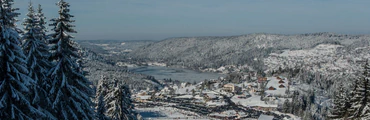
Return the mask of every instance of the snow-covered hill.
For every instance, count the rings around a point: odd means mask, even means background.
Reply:
[[[179,65],[195,69],[202,68],[218,68],[227,65],[248,65],[254,67],[254,69],[267,69],[263,65],[263,59],[269,57],[269,54],[280,50],[293,50],[310,49],[320,44],[337,44],[345,46],[347,48],[355,48],[359,45],[364,46],[362,43],[366,42],[367,44],[370,39],[370,36],[364,35],[341,35],[330,33],[315,33],[313,34],[285,35],[273,34],[252,34],[236,36],[216,37],[192,37],[172,38],[150,44],[133,50],[129,55],[130,58],[135,61],[155,61],[167,63],[167,65]]]
[[[353,56],[344,49],[342,45],[325,44],[321,44],[311,49],[299,50],[285,50],[281,53],[271,53],[269,57],[265,59],[264,63],[268,66],[269,70],[273,70],[277,71],[279,69],[286,69],[291,68],[304,67],[308,70],[312,70],[312,72],[331,72],[329,73],[336,72],[344,72],[351,73],[359,69],[359,60],[363,60],[365,56],[367,57],[366,53],[357,53],[359,54],[363,54],[361,58],[356,58],[358,57]]]
[[[126,84],[132,89],[130,90],[140,90],[149,88],[160,87],[162,86],[158,81],[153,78],[155,77],[148,76],[146,75],[129,72],[127,68],[125,67],[119,66],[112,62],[108,59],[99,55],[92,51],[88,49],[84,48],[77,44],[78,49],[80,49],[80,54],[82,55],[84,70],[88,73],[86,77],[95,84],[101,79],[101,76],[106,76],[107,78],[112,80],[115,79],[122,81]]]

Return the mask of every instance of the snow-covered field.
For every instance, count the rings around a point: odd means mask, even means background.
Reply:
[[[207,120],[211,119],[205,116],[199,116],[195,113],[187,111],[185,111],[170,107],[156,107],[154,108],[135,108],[136,111],[140,113],[141,116],[146,120],[174,120],[172,119],[181,120]]]
[[[257,95],[252,95],[252,96],[246,99],[243,99],[237,98],[237,96],[232,97],[231,99],[234,103],[242,105],[246,107],[258,106],[263,107],[277,107],[277,104],[273,104],[267,103],[264,101],[262,101],[260,100],[261,96]]]

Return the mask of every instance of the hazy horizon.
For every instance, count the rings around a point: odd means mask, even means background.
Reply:
[[[163,0],[156,1],[152,0],[147,1],[119,0],[102,1],[96,0],[77,0],[79,1],[65,0],[71,4],[71,13],[74,17],[77,33],[72,35],[76,36],[76,40],[162,40],[167,38],[178,37],[213,36],[230,36],[257,33],[286,34],[297,34],[327,32],[341,34],[370,34],[370,8],[366,6],[370,3],[368,0],[358,0],[354,1],[344,0],[310,0],[304,1],[288,0],[274,1],[264,0],[260,1],[252,0],[237,0],[233,1],[211,0],[198,1],[194,0],[181,1]],[[49,24],[49,19],[57,16],[58,7],[54,4],[60,0],[32,0],[35,9],[38,3],[42,5]],[[18,27],[23,27],[21,23],[27,12],[28,4],[29,0],[15,0],[14,6],[21,9],[17,12],[22,13],[19,17]]]

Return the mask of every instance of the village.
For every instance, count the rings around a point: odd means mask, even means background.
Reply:
[[[186,115],[186,117],[176,116],[173,119],[222,119],[261,119],[265,120],[274,119],[293,119],[295,116],[278,112],[285,100],[291,101],[291,91],[294,90],[294,83],[290,82],[290,80],[282,76],[261,77],[255,73],[249,73],[245,75],[238,74],[230,74],[224,78],[222,77],[215,80],[205,80],[199,83],[181,83],[167,80],[163,82],[165,85],[163,89],[157,90],[143,90],[132,95],[134,99],[135,106],[138,110],[143,109],[162,107],[162,110],[156,111],[158,112],[165,111],[166,108],[171,109],[170,115],[176,111],[180,114]]]

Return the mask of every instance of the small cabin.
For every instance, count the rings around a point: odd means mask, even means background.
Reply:
[[[205,99],[209,101],[210,100],[217,100],[217,96],[214,94],[209,93],[204,95]]]
[[[281,84],[286,83],[282,80],[281,80],[277,83]]]
[[[259,83],[266,82],[267,80],[267,78],[265,77],[259,77],[258,80]]]
[[[140,96],[136,97],[136,101],[139,102],[144,103],[150,101],[152,98],[152,96],[148,95],[143,95],[145,96]]]
[[[272,116],[261,114],[258,119],[259,120],[273,120],[274,118],[274,116]]]
[[[286,87],[282,84],[278,87],[280,88],[284,88]]]
[[[272,86],[271,86],[267,89],[270,90],[275,90],[277,89]]]
[[[235,85],[236,84],[229,83],[227,85],[226,83],[223,87],[223,90],[227,92],[236,93],[237,93],[241,92],[241,88]]]

